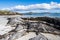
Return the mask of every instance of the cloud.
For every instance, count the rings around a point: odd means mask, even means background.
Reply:
[[[27,11],[38,10],[38,11],[41,10],[48,10],[46,11],[51,10],[58,10],[59,9],[60,11],[60,3],[52,2],[50,3],[44,3],[38,4],[26,5],[19,5],[9,8],[4,8],[1,10],[8,10],[21,11]]]

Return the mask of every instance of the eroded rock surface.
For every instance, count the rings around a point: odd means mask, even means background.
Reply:
[[[44,35],[40,34],[35,37],[28,40],[48,40]]]
[[[48,23],[44,21],[37,22],[35,21],[33,22],[33,21],[31,22],[31,21],[25,21],[19,17],[12,17],[12,18],[8,18],[6,19],[4,18],[1,20],[2,22],[0,24],[2,25],[0,27],[2,28],[0,29],[0,40],[53,40],[53,39],[59,40],[60,37],[60,30],[57,29],[52,27],[52,26],[47,25]],[[57,34],[57,36],[54,36],[52,37],[53,36],[46,35],[41,33],[53,34],[52,35],[55,34],[56,35]],[[2,21],[3,19],[7,21]],[[54,24],[50,24],[50,25],[54,25]],[[4,24],[4,25],[3,25]],[[2,26],[2,27],[1,27]],[[54,38],[53,37],[54,37]],[[50,39],[51,38],[51,39]]]

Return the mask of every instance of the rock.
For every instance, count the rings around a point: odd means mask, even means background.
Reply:
[[[7,19],[7,18],[0,17],[0,25],[5,25],[3,26],[7,25],[8,20]]]
[[[28,40],[48,40],[44,35],[40,34],[35,37]]]
[[[24,30],[21,30],[15,33],[9,37],[9,40],[14,40],[21,37],[26,33],[26,29],[22,29]]]
[[[38,21],[35,22],[35,21],[32,21],[31,22],[30,21],[25,23],[24,20],[21,19],[20,17],[12,17],[12,18],[8,18],[8,20],[4,18],[0,19],[1,22],[0,23],[1,25],[0,26],[1,28],[0,28],[0,40],[50,40],[51,37],[51,40],[57,40],[60,39],[60,36],[53,35],[51,36],[51,35],[48,35],[49,33],[52,33],[53,32],[54,33],[54,32],[60,34],[60,33],[59,33],[60,31],[57,30],[58,30],[52,27],[54,24],[50,24],[51,23],[45,22],[45,21],[38,22]],[[41,32],[44,33],[48,32],[48,34],[41,34]],[[4,21],[2,21],[3,19]],[[7,24],[9,24],[8,26]],[[51,25],[50,27],[49,25]],[[57,25],[59,27],[59,25]],[[27,31],[29,31],[27,32]],[[36,35],[36,34],[38,34]],[[5,20],[4,19],[5,19]],[[9,21],[8,21],[9,20]],[[53,36],[53,37],[52,37]]]
[[[36,37],[36,34],[34,32],[30,32],[25,35],[15,40],[29,40],[31,38]]]
[[[23,26],[20,24],[16,27],[16,31],[19,31],[23,29]]]
[[[47,33],[40,33],[43,35],[49,40],[60,40],[60,35],[56,35]]]
[[[15,27],[7,26],[0,25],[0,35],[3,35],[9,32],[14,29],[15,29]]]
[[[59,30],[55,28],[53,28],[53,27],[41,22],[32,22],[34,21],[30,22],[30,20],[27,25],[27,30],[28,28],[27,32],[38,32],[36,33],[43,32],[56,34],[60,34],[60,30]]]

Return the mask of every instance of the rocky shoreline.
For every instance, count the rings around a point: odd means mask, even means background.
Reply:
[[[2,30],[2,33],[4,33],[3,35],[0,34],[0,40],[59,40],[60,39],[60,30],[53,27],[53,26],[50,26],[50,25],[53,25],[53,24],[48,25],[49,23],[45,21],[32,21],[30,20],[29,21],[28,20],[27,21],[18,16],[18,17],[7,17],[7,18],[5,17],[7,21],[7,22],[5,21],[6,22],[5,24],[4,27],[7,27]],[[1,22],[4,19],[5,20],[4,18],[3,19],[1,19]],[[8,29],[9,31],[5,31],[6,30]],[[7,26],[11,27],[11,28],[9,28]],[[11,31],[10,29],[13,28]],[[4,32],[6,32],[5,34]],[[3,23],[4,23],[4,22]],[[2,28],[2,27],[1,27]],[[4,31],[4,32],[3,32]],[[54,37],[54,38],[53,38]]]

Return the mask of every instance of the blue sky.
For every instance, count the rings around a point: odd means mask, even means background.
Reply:
[[[26,5],[35,4],[46,3],[50,3],[51,1],[55,2],[60,3],[60,0],[0,0],[0,10],[2,8],[13,7],[11,6],[22,5]]]
[[[42,5],[46,5],[41,3],[47,3],[47,4],[51,4],[51,2],[56,4],[57,3],[57,4],[60,4],[60,0],[0,0],[0,9],[4,9],[4,8],[12,8],[13,9],[13,8],[15,9],[14,7],[20,5],[19,7],[20,8],[20,7],[23,8],[23,6],[25,7],[26,6],[28,5],[42,4]],[[21,7],[21,5],[24,5]],[[40,9],[42,9],[40,8]],[[54,5],[55,6],[55,5]],[[60,6],[59,6],[60,7]],[[17,9],[17,8],[16,8]],[[21,10],[21,9],[20,9]]]

